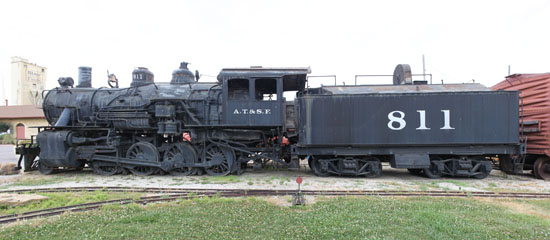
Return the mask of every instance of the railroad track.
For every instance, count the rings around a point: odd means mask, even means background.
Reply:
[[[296,190],[245,189],[206,189],[196,188],[192,189],[182,188],[145,188],[123,187],[73,187],[69,188],[49,188],[6,190],[0,191],[0,193],[31,193],[35,192],[42,193],[67,192],[92,192],[96,191],[119,192],[136,192],[158,194],[155,196],[147,196],[136,199],[127,198],[81,204],[33,211],[23,213],[0,216],[0,224],[8,223],[35,218],[59,215],[68,212],[79,212],[97,209],[105,205],[116,204],[124,205],[132,203],[143,204],[158,202],[165,202],[212,196],[225,197],[268,196],[279,196],[292,195],[296,194]],[[537,199],[550,198],[550,193],[505,192],[487,192],[439,191],[410,191],[388,190],[301,190],[304,195],[325,196],[382,196],[405,197],[417,196],[436,197],[474,197],[497,198],[524,198]]]
[[[66,188],[43,188],[27,189],[5,190],[0,191],[0,193],[27,193],[31,192],[42,193],[69,192],[92,192],[96,191],[119,192],[135,192],[146,193],[169,194],[210,193],[230,193],[239,194],[242,196],[247,196],[266,195],[266,196],[295,194],[296,190],[249,189],[221,189],[199,188],[153,188],[131,187],[70,187]],[[413,191],[391,190],[302,190],[302,192],[309,195],[348,196],[414,196],[443,196],[486,197],[498,197],[521,198],[550,198],[550,193],[514,192],[461,191]]]

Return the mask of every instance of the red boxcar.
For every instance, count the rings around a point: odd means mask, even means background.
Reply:
[[[544,73],[542,74],[516,74],[508,76],[505,80],[492,87],[495,90],[516,90],[520,91],[520,128],[522,132],[521,136],[527,147],[525,158],[518,158],[518,160],[505,160],[500,163],[503,171],[519,173],[523,170],[532,170],[534,175],[539,178],[550,179],[550,73]]]

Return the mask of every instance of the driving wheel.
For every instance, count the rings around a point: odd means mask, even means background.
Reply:
[[[231,168],[235,158],[234,152],[230,149],[226,147],[220,146],[216,144],[210,144],[205,151],[206,156],[205,160],[206,164],[210,165],[209,167],[205,167],[205,170],[208,175],[215,176],[223,176],[227,175],[231,172]]]
[[[176,143],[171,145],[164,153],[163,161],[165,162],[170,161],[174,163],[174,169],[170,170],[169,174],[176,176],[186,176],[190,175],[195,172],[193,167],[184,167],[183,164],[186,163],[192,163],[196,162],[198,157],[196,152],[194,148],[190,144],[186,143]]]
[[[139,142],[134,144],[129,148],[127,152],[126,157],[130,159],[137,160],[145,162],[158,163],[159,161],[159,154],[157,148],[152,144],[148,142]],[[140,165],[135,166],[128,168],[132,173],[136,175],[145,176],[150,175],[154,173],[156,169],[155,167]]]

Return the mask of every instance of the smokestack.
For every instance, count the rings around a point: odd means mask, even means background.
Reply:
[[[90,88],[92,87],[91,80],[91,74],[92,68],[90,67],[81,66],[79,68],[78,85],[75,87],[82,88]]]

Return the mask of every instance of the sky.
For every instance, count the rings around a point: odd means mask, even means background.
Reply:
[[[156,82],[170,81],[172,71],[178,67],[180,61],[187,61],[191,70],[198,70],[202,75],[201,81],[214,81],[221,68],[254,66],[275,67],[311,67],[313,75],[336,75],[338,84],[353,84],[356,74],[392,74],[396,64],[406,63],[411,65],[413,74],[421,74],[423,70],[422,59],[424,54],[426,73],[433,74],[434,83],[455,83],[476,82],[491,86],[503,80],[511,65],[511,73],[533,73],[550,72],[550,1],[344,1],[284,1],[207,1],[112,1],[94,0],[51,1],[8,0],[0,2],[0,78],[3,89],[0,93],[2,99],[11,97],[9,81],[11,77],[10,57],[19,56],[48,68],[47,88],[56,87],[58,77],[72,77],[78,79],[78,66],[91,66],[94,87],[106,86],[108,72],[116,74],[122,86],[129,86],[132,70],[136,67],[147,67],[154,73]],[[359,84],[391,83],[391,78],[360,78]],[[312,79],[312,84],[333,84],[333,79]]]

